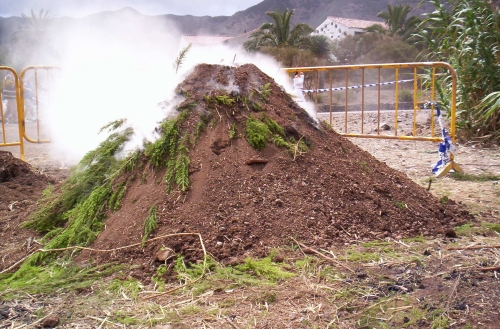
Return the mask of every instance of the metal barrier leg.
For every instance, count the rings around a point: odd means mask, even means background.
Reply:
[[[454,157],[453,154],[450,154],[450,161],[447,165],[442,168],[436,173],[436,177],[439,178],[443,177],[444,176],[452,170],[459,173],[463,174],[463,171],[461,167],[454,161]]]

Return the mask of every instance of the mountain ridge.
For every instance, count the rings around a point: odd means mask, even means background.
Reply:
[[[182,34],[237,35],[259,28],[264,22],[272,21],[265,13],[269,11],[291,9],[295,10],[292,20],[292,25],[299,23],[305,23],[314,28],[318,26],[329,16],[333,16],[357,19],[381,21],[376,15],[381,11],[386,10],[388,5],[411,5],[413,9],[410,15],[417,16],[434,8],[429,4],[425,4],[420,7],[416,8],[420,0],[365,0],[362,4],[354,0],[266,0],[230,16],[200,16],[167,14],[153,15],[143,15],[134,8],[129,6],[115,11],[105,11],[78,18],[70,19],[70,17],[53,18],[57,20],[63,20],[70,22],[85,20],[97,21],[111,16],[120,15],[125,12],[129,15],[138,15],[155,20],[163,20],[173,22]],[[0,17],[0,43],[6,42],[6,36],[16,30],[15,27],[24,23],[21,17],[12,16],[7,18]]]

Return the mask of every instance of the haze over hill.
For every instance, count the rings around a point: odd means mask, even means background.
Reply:
[[[155,22],[174,23],[181,34],[236,35],[258,28],[263,23],[271,20],[264,12],[276,10],[283,11],[288,8],[296,10],[292,20],[292,25],[301,22],[316,27],[329,16],[334,16],[358,19],[375,20],[380,20],[376,15],[381,11],[386,9],[388,5],[410,4],[414,9],[409,15],[419,15],[424,12],[429,12],[434,7],[427,3],[419,8],[415,8],[421,0],[365,0],[361,2],[353,0],[266,0],[243,11],[236,12],[233,16],[223,16],[161,15],[153,16],[143,15],[133,8],[125,8],[115,11],[102,12],[77,19],[66,17],[54,17],[56,29],[64,29],[79,22],[91,22],[97,25],[111,17],[121,15],[125,11],[129,14],[143,17]],[[0,45],[8,43],[19,26],[25,23],[23,18],[19,17],[0,18]]]
[[[376,16],[379,12],[387,9],[387,5],[410,4],[414,9],[421,0],[408,0],[404,1],[396,0],[365,0],[361,2],[353,0],[266,0],[245,10],[238,12],[231,16],[206,17],[164,15],[179,24],[180,30],[186,34],[198,34],[204,32],[208,34],[231,35],[237,35],[250,30],[258,28],[261,24],[271,20],[264,12],[277,10],[282,11],[288,8],[295,9],[295,13],[292,19],[292,24],[303,23],[308,24],[314,28],[320,24],[329,16],[333,16],[358,19],[371,20],[381,20]],[[412,11],[410,15],[419,15],[430,10],[434,7],[426,3],[425,5]]]

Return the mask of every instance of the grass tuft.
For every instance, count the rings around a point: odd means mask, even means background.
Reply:
[[[485,173],[477,175],[476,175],[454,172],[455,173],[451,173],[451,177],[456,180],[461,181],[485,182],[488,181],[499,181],[500,179],[500,175],[497,175],[489,173]]]
[[[267,257],[262,259],[247,258],[244,264],[238,265],[235,268],[241,271],[250,271],[254,273],[259,276],[262,276],[268,280],[274,282],[295,276],[295,274],[287,271],[284,271],[280,265],[272,261],[272,256]]]
[[[52,293],[57,289],[58,293],[65,292],[76,291],[90,287],[95,281],[108,276],[121,269],[122,265],[112,264],[104,264],[93,267],[81,267],[74,265],[69,265],[52,263],[41,268],[25,262],[16,273],[2,275],[0,278],[0,291],[2,291],[2,299],[10,299],[14,298],[19,294],[48,294]]]

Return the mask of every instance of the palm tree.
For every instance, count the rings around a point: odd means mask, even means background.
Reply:
[[[405,5],[391,6],[390,3],[387,7],[387,11],[381,11],[377,16],[381,18],[385,21],[388,26],[388,31],[391,36],[400,35],[405,40],[409,38],[415,30],[417,25],[421,22],[421,19],[415,16],[408,17],[408,15],[411,10],[411,5]]]
[[[41,41],[45,35],[48,27],[51,21],[54,16],[50,15],[48,11],[41,9],[37,15],[32,9],[31,12],[31,17],[25,14],[21,14],[27,23],[21,30],[23,34],[23,38],[29,39],[29,41],[37,43]]]
[[[24,65],[28,64],[33,65],[40,61],[43,61],[43,57],[56,52],[50,44],[48,29],[54,16],[50,15],[49,12],[42,9],[38,14],[31,10],[31,15],[21,14],[24,19],[24,24],[20,26],[18,30],[14,32],[11,44],[14,45],[10,56],[13,61]],[[22,48],[22,52],[18,51]]]
[[[47,25],[47,24],[54,16],[49,15],[49,11],[44,11],[44,9],[41,9],[38,15],[32,10],[31,11],[31,16],[25,15],[27,14],[22,14],[23,18],[28,21],[28,22],[34,30],[40,31],[44,31]]]
[[[331,55],[333,48],[333,43],[327,36],[323,35],[314,35],[309,38],[309,50],[317,57],[321,59],[329,59]]]
[[[387,30],[385,27],[380,24],[373,24],[363,30],[366,32],[372,32],[386,34]]]
[[[245,49],[250,50],[256,50],[262,47],[286,47],[307,48],[309,41],[309,34],[314,30],[308,25],[303,23],[295,25],[291,30],[290,25],[291,16],[294,14],[294,10],[286,9],[283,13],[276,11],[266,12],[266,14],[272,18],[274,22],[273,23],[269,22],[263,24],[259,29],[259,30],[251,34],[250,38],[244,45]]]

